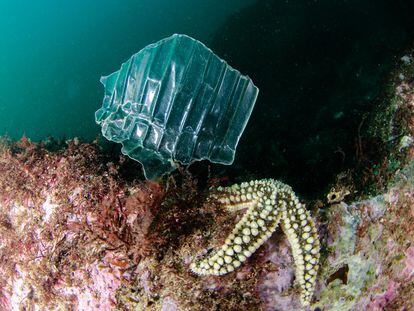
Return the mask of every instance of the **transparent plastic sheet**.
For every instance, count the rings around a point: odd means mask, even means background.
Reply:
[[[218,57],[202,43],[188,36],[176,34],[146,47],[122,64],[121,69],[101,79],[105,89],[103,105],[95,114],[96,122],[101,125],[103,136],[112,141],[122,143],[122,153],[142,163],[146,178],[153,179],[171,171],[177,167],[177,162],[188,164],[200,160],[207,159],[214,163],[229,164],[233,162],[237,145],[250,116],[258,94],[258,90],[249,77],[242,75]]]

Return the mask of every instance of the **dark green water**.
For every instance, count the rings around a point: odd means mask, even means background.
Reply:
[[[304,194],[321,191],[332,181],[335,175],[356,165],[356,144],[359,134],[365,144],[364,131],[368,125],[363,115],[375,108],[383,92],[391,70],[399,63],[405,49],[414,44],[414,0],[367,0],[277,1],[263,0],[233,16],[222,25],[211,45],[219,54],[230,60],[235,67],[249,74],[261,89],[258,102],[238,149],[238,156],[233,166],[222,170],[224,176],[229,174],[237,178],[249,174],[256,178],[271,177],[284,180]]]
[[[121,63],[144,46],[174,33],[186,33],[204,42],[234,67],[249,75],[260,89],[260,94],[254,111],[239,146],[234,165],[230,167],[214,166],[215,173],[223,175],[282,178],[304,193],[326,186],[335,174],[353,165],[355,138],[364,113],[372,109],[390,71],[402,53],[414,40],[414,0],[322,0],[318,1],[244,0],[196,0],[76,1],[26,1],[0,2],[0,135],[5,134],[17,139],[24,134],[35,140],[44,139],[50,134],[58,138],[79,136],[85,139],[94,139],[100,132],[94,121],[94,112],[101,104],[103,93],[99,78],[118,69]]]

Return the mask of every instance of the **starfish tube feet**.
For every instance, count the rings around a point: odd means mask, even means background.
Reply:
[[[319,266],[319,241],[315,224],[309,213],[299,201],[292,189],[288,186],[278,181],[270,179],[247,182],[229,187],[218,187],[210,198],[221,203],[230,211],[236,211],[242,209],[248,209],[244,215],[227,238],[222,246],[206,257],[192,263],[190,267],[193,272],[199,275],[222,275],[234,271],[256,251],[274,232],[280,222],[291,246],[296,269],[296,278],[301,288],[301,300],[304,305],[309,305],[315,286],[316,276]]]

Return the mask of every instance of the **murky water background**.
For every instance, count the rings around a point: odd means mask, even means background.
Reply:
[[[99,78],[118,69],[121,63],[148,44],[175,33],[185,33],[202,41],[233,66],[251,77],[260,90],[260,95],[245,133],[240,142],[234,165],[230,167],[217,166],[217,174],[232,175],[249,174],[254,177],[267,177],[280,178],[304,191],[319,188],[337,173],[351,166],[354,160],[354,146],[358,128],[365,113],[374,107],[390,71],[404,51],[414,40],[414,0],[323,0],[319,1],[243,0],[200,0],[80,1],[25,1],[0,2],[0,135],[6,134],[15,139],[25,135],[34,140],[39,140],[51,135],[57,138],[81,137],[90,141],[99,135],[99,129],[94,120],[94,112],[101,105],[103,93]]]

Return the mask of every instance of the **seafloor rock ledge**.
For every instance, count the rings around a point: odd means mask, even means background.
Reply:
[[[185,170],[158,183],[131,179],[131,161],[122,157],[113,159],[96,144],[73,140],[58,146],[50,143],[34,143],[23,139],[16,143],[1,141],[0,153],[0,310],[287,310],[300,310],[299,290],[294,283],[294,268],[289,244],[280,230],[241,267],[233,273],[219,277],[197,277],[187,269],[195,256],[221,244],[238,218],[213,203],[204,203],[206,194],[195,178]],[[357,186],[342,176],[328,198],[309,203],[308,207],[317,221],[322,246],[321,265],[312,310],[414,310],[414,170],[414,83],[411,56],[407,56],[406,65],[396,76],[396,81],[391,85],[392,116],[386,127],[380,126],[385,140],[398,128],[404,128],[402,134],[392,137],[393,147],[381,163],[364,171],[377,185],[375,195],[367,192],[354,193]],[[216,184],[213,178],[208,184]]]

